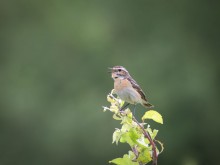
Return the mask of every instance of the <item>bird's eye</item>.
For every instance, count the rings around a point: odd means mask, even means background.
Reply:
[[[121,69],[118,69],[119,72],[121,72]]]

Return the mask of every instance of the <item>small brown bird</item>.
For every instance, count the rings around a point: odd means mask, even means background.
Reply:
[[[134,104],[135,106],[138,102],[146,108],[151,108],[154,106],[148,102],[144,93],[140,87],[136,82],[130,75],[128,71],[122,66],[113,66],[115,67],[109,69],[111,69],[112,78],[114,79],[114,90],[115,92],[120,98],[121,99],[130,104]]]

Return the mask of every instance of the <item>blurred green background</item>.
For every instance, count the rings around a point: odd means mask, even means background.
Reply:
[[[111,144],[113,130],[121,125],[112,119],[112,114],[108,112],[103,113],[102,106],[109,106],[106,97],[113,87],[113,81],[107,72],[107,68],[116,65],[125,66],[147,94],[151,103],[155,105],[155,109],[163,115],[164,125],[152,124],[152,127],[159,129],[158,139],[164,143],[165,151],[159,157],[159,164],[168,165],[220,165],[219,155],[220,137],[219,85],[220,81],[219,59],[219,18],[220,14],[219,1],[197,0],[165,1],[161,0],[131,1],[102,1],[40,0],[36,1],[22,0],[0,0],[0,97],[0,165],[62,165],[85,164],[104,165],[114,158],[119,157],[126,153],[129,148],[126,144]],[[138,117],[144,114],[144,110],[140,105],[136,112]]]

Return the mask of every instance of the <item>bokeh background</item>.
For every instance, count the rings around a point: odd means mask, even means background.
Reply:
[[[112,144],[112,134],[115,128],[120,127],[119,123],[113,120],[111,112],[102,112],[102,106],[109,106],[106,97],[113,87],[113,81],[107,72],[107,68],[116,65],[125,66],[145,91],[151,103],[155,105],[155,109],[163,115],[164,125],[151,123],[153,128],[160,129],[158,139],[164,143],[165,151],[159,157],[159,164],[168,165],[220,165],[219,153],[220,142],[220,121],[219,86],[220,80],[219,59],[219,18],[220,14],[219,1],[205,0],[190,0],[170,1],[156,0],[134,1],[102,1],[40,0],[36,1],[22,0],[1,0],[0,5],[0,142],[0,165],[74,165],[85,164],[104,165],[114,158],[120,157],[128,151],[129,147],[125,144]],[[144,114],[144,110],[140,105],[136,112],[138,117]]]

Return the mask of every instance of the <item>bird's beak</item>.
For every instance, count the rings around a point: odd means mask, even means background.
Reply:
[[[108,73],[112,73],[112,68],[109,67],[108,70],[109,68]]]

